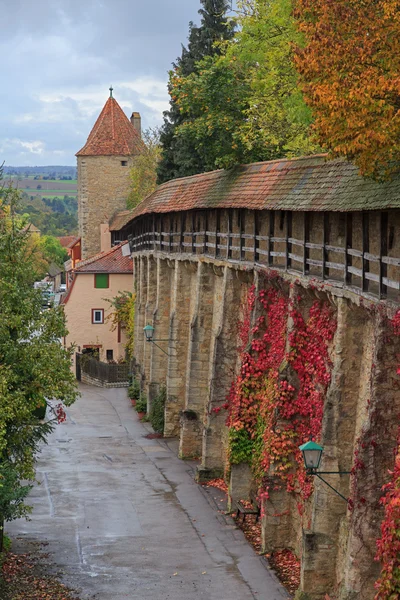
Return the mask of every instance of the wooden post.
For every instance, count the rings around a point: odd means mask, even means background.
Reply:
[[[307,248],[307,244],[309,240],[309,231],[310,227],[309,222],[309,214],[305,210],[303,221],[303,275],[307,275],[309,268],[307,261],[309,257],[309,249]]]
[[[183,242],[184,240],[185,217],[185,213],[182,211],[181,211],[180,216],[180,230],[179,249],[180,253],[184,252]]]
[[[369,252],[369,212],[362,212],[362,250],[363,254],[362,259],[362,290],[367,292],[369,288],[369,281],[366,277],[366,275],[369,271],[369,267],[370,263],[365,257],[365,253]]]
[[[216,259],[219,255],[219,251],[218,244],[219,246],[220,220],[220,213],[219,209],[216,209],[216,215],[215,224],[216,222],[215,231],[215,257]]]
[[[259,211],[255,210],[253,212],[254,219],[253,228],[253,261],[255,264],[258,262],[259,256],[258,251],[259,245],[259,241],[257,238],[259,234],[258,212]]]
[[[229,260],[232,255],[231,247],[232,219],[232,209],[228,209],[228,225],[227,238],[226,255],[226,259]]]
[[[152,237],[152,244],[153,250],[156,250],[156,237],[155,233],[156,225],[156,221],[155,214],[153,214],[152,221],[152,231],[153,229]]]
[[[245,233],[245,214],[244,209],[239,209],[239,249],[240,247],[239,254],[239,260],[241,261],[245,260],[245,253],[243,249],[244,247],[245,238],[243,238],[243,234]]]
[[[170,213],[169,216],[169,252],[171,255],[172,251],[172,237],[173,239],[172,231],[173,233],[172,223],[173,213]]]
[[[387,293],[387,286],[383,282],[383,278],[387,278],[387,265],[382,262],[382,257],[387,256],[388,252],[388,212],[380,212],[380,249],[379,272],[379,298],[386,297]]]
[[[329,243],[329,213],[324,211],[323,216],[323,237],[322,260],[322,278],[324,279],[329,278],[329,269],[326,267],[327,257],[328,259],[326,247]]]
[[[348,253],[348,249],[352,249],[352,228],[353,222],[351,213],[346,213],[345,218],[345,254],[344,261],[345,259],[344,268],[344,283],[350,285],[351,285],[352,281],[352,275],[349,271],[349,267],[352,266],[352,256]]]
[[[159,238],[160,250],[162,253],[163,249],[163,216],[161,213],[160,218],[160,233]]]
[[[286,256],[286,270],[290,269],[291,267],[291,259],[289,255],[291,249],[290,245],[289,240],[292,236],[292,211],[287,210],[286,213],[286,246],[285,250]]]
[[[268,264],[270,267],[273,263],[273,256],[270,254],[273,250],[273,243],[271,239],[274,235],[275,212],[276,211],[270,211],[269,214],[269,232],[267,246],[267,258]]]
[[[208,228],[208,210],[205,210],[204,213],[204,240],[203,253],[206,255],[208,251],[208,244],[207,246],[208,238],[207,232]]]
[[[193,210],[192,212],[192,227],[191,244],[192,254],[196,254],[195,239],[195,214]]]

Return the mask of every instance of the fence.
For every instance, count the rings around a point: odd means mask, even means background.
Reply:
[[[106,387],[123,387],[128,385],[129,381],[129,364],[116,364],[104,363],[86,355],[76,354],[77,366],[79,365],[81,381],[85,382]]]

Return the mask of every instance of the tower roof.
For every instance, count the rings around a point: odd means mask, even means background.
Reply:
[[[143,144],[139,134],[127,117],[115,99],[111,95],[102,110],[83,148],[77,152],[76,156],[107,156],[111,155],[122,156],[127,156],[140,153]]]

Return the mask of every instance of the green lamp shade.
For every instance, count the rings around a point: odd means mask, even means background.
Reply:
[[[299,447],[302,453],[306,469],[314,470],[318,469],[321,460],[323,449],[323,447],[313,441],[309,441]]]
[[[154,328],[150,325],[146,325],[143,329],[144,333],[145,333],[146,341],[152,341],[154,332]]]

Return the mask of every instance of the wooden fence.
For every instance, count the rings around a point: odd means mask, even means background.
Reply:
[[[116,386],[129,383],[129,364],[116,364],[104,363],[86,355],[81,354],[76,356],[80,369],[81,373],[85,374],[92,379],[97,380],[105,384],[115,384]]]

